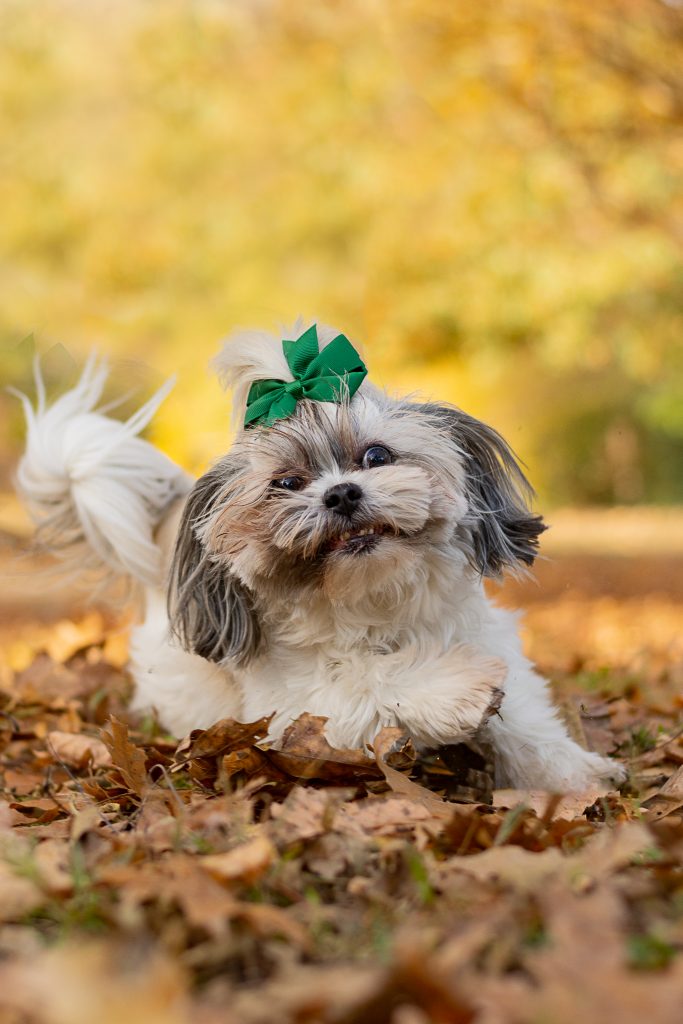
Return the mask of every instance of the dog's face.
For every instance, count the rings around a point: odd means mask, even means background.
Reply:
[[[231,451],[198,486],[200,521],[195,520],[193,531],[209,554],[256,595],[272,598],[285,592],[294,596],[303,589],[319,591],[333,602],[353,602],[356,597],[408,580],[428,547],[445,543],[467,512],[462,465],[451,442],[429,417],[415,407],[384,402],[382,408],[366,398],[352,406],[300,402],[295,415],[269,426],[244,431]],[[207,486],[211,491],[211,512],[207,515]]]
[[[245,662],[259,650],[264,613],[284,600],[292,604],[314,596],[334,604],[351,605],[374,600],[388,604],[409,600],[412,582],[421,577],[426,562],[446,556],[464,572],[498,576],[504,568],[533,563],[542,522],[527,510],[528,485],[505,442],[494,431],[455,408],[394,401],[369,385],[351,401],[338,404],[300,401],[293,416],[241,431],[230,453],[200,479],[189,497],[179,535],[173,571],[171,603],[174,625],[185,647],[211,660]]]

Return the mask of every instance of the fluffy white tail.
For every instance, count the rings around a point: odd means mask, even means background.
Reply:
[[[154,532],[170,504],[189,489],[191,482],[185,473],[161,452],[136,435],[147,425],[174,383],[169,381],[126,422],[114,420],[95,410],[107,376],[107,366],[91,356],[77,385],[48,407],[40,370],[36,369],[37,404],[34,409],[25,395],[20,395],[27,423],[26,449],[17,472],[17,489],[38,528],[38,540],[74,571],[95,571],[99,576],[124,573],[145,584],[160,585],[163,581],[160,550],[154,542]]]

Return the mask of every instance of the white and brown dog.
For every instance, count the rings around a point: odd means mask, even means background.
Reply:
[[[460,742],[482,729],[495,748],[498,784],[562,791],[585,789],[600,780],[623,778],[622,766],[575,744],[554,710],[547,687],[522,653],[515,615],[490,603],[482,580],[533,563],[543,522],[528,509],[529,486],[506,442],[493,430],[454,407],[392,398],[367,381],[362,361],[347,339],[327,326],[298,324],[284,339],[259,331],[239,333],[216,359],[217,371],[232,390],[239,427],[230,451],[196,482],[138,435],[164,397],[165,389],[125,424],[96,412],[107,370],[91,360],[76,388],[47,408],[39,381],[37,409],[24,400],[28,425],[27,447],[18,472],[18,486],[46,545],[80,569],[108,568],[145,584],[145,619],[133,632],[131,668],[136,684],[135,709],[155,711],[164,727],[179,736],[228,716],[247,721],[274,713],[270,734],[274,742],[302,711],[327,717],[328,741],[343,748],[368,744],[383,725],[401,725],[424,747]]]

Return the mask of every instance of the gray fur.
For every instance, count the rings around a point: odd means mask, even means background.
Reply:
[[[232,662],[241,665],[249,661],[260,647],[261,630],[251,593],[208,549],[202,536],[228,495],[230,481],[236,474],[238,467],[231,467],[229,459],[225,459],[197,481],[186,502],[177,538],[170,576],[169,599],[169,615],[173,632],[179,639],[184,649],[216,663]]]
[[[538,552],[539,536],[546,528],[541,516],[532,513],[529,506],[534,493],[511,448],[497,431],[455,407],[440,405],[424,405],[422,410],[433,415],[436,421],[447,427],[456,446],[464,458],[467,494],[470,512],[470,522],[465,524],[462,531],[471,563],[483,576],[498,577],[506,569],[518,569],[519,565],[532,566]]]

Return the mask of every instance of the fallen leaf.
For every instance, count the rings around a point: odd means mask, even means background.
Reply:
[[[97,830],[103,822],[103,816],[101,810],[95,806],[91,805],[77,812],[72,818],[70,824],[70,837],[72,844],[78,842],[87,832]]]
[[[27,669],[18,674],[13,691],[17,702],[27,704],[35,703],[49,705],[56,700],[61,702],[79,697],[88,692],[89,684],[87,677],[56,661],[46,654],[39,654]]]
[[[0,922],[17,921],[36,909],[44,903],[45,898],[39,887],[28,878],[21,876],[7,864],[0,860]]]
[[[569,855],[563,854],[556,847],[533,853],[519,846],[497,846],[464,858],[454,857],[441,870],[464,872],[481,878],[511,886],[523,892],[541,891],[551,878],[563,878],[570,886],[579,879],[582,883],[599,880],[629,865],[636,857],[653,849],[654,841],[646,827],[637,823],[629,823],[608,832],[599,833],[588,839],[580,851]]]
[[[359,802],[342,804],[336,812],[333,823],[334,829],[344,834],[367,837],[377,835],[410,836],[416,825],[420,823],[425,824],[434,820],[433,812],[428,806],[398,795],[393,795],[383,798],[372,798]]]
[[[158,950],[152,953],[140,948],[133,955],[129,949],[90,940],[86,943],[71,943],[41,952],[33,958],[0,965],[0,1011],[7,1011],[9,1021],[29,1021],[39,1024],[116,1024],[188,1024],[189,1019],[183,970],[177,962]],[[226,1012],[224,1024],[235,1024]]]
[[[108,729],[103,730],[102,737],[104,744],[109,752],[113,766],[117,768],[125,783],[132,792],[141,797],[149,786],[146,770],[144,752],[129,741],[127,726],[111,715],[108,725]]]
[[[564,819],[569,820],[582,817],[585,810],[592,805],[605,793],[605,787],[601,786],[584,792],[559,795],[540,790],[521,790],[507,789],[495,790],[493,794],[493,804],[498,808],[511,808],[523,804],[535,812],[539,817],[548,820]],[[547,812],[550,808],[550,817],[546,819]]]
[[[273,862],[276,854],[275,847],[265,836],[259,836],[223,853],[202,856],[197,863],[219,882],[240,882],[246,884],[252,884],[266,872]]]
[[[269,827],[269,832],[279,844],[287,845],[296,842],[308,840],[323,834],[331,828],[337,810],[349,791],[325,789],[308,789],[296,786],[288,795],[283,803],[274,803],[271,809],[271,815],[273,822]]]
[[[36,824],[48,824],[60,817],[65,816],[67,812],[52,799],[48,798],[40,798],[19,802],[14,802],[9,805],[12,810],[16,812],[18,820],[24,819]]]
[[[296,966],[264,982],[257,990],[246,988],[236,994],[231,1008],[239,1020],[251,1024],[272,1024],[275,1018],[273,1009],[277,1007],[277,1020],[323,1023],[338,1021],[342,1024],[371,1024],[372,1019],[357,1012],[384,990],[386,970],[360,963],[352,965]],[[386,1024],[387,1017],[376,1014],[374,1020]]]
[[[97,738],[82,734],[75,734],[57,731],[53,730],[47,734],[46,741],[48,748],[57,760],[77,769],[83,768],[90,762],[95,767],[102,767],[112,763],[112,755],[103,742]]]
[[[335,759],[342,760],[348,764],[357,764],[363,767],[368,767],[374,763],[361,749],[344,750],[335,748],[330,745],[325,735],[326,717],[304,713],[287,727],[278,746],[279,750],[294,754],[298,754],[323,759]]]
[[[194,730],[178,747],[176,753],[176,769],[193,759],[213,757],[253,745],[267,736],[272,715],[250,723],[242,723],[230,718],[222,719],[206,730]]]
[[[683,805],[683,765],[680,765],[673,774],[661,788],[657,794],[644,801],[643,806],[647,810],[646,821],[656,821],[680,809]]]
[[[565,889],[551,886],[539,893],[547,939],[540,948],[529,952],[524,965],[526,977],[491,978],[486,986],[466,985],[469,993],[484,1019],[500,1020],[500,1006],[505,1007],[505,1024],[526,1024],[530,1021],[551,1021],[555,1024],[574,1024],[578,1020],[588,1024],[601,1024],[617,1015],[620,1024],[640,1024],[647,1019],[661,1024],[677,1024],[680,1020],[680,994],[683,989],[683,960],[679,959],[666,972],[640,973],[627,969],[623,942],[624,910],[616,893],[602,886],[584,897]]]
[[[532,892],[564,870],[564,857],[558,849],[550,848],[540,852],[531,852],[519,846],[498,846],[471,855],[467,857],[453,858],[440,867],[441,873],[460,872],[488,881],[512,887],[520,892]]]
[[[42,887],[51,894],[64,895],[71,893],[74,887],[74,878],[71,864],[69,843],[55,839],[47,839],[37,845],[33,857],[36,870]]]
[[[238,774],[242,774],[249,779],[260,777],[267,782],[275,776],[279,782],[287,778],[286,774],[278,771],[274,767],[266,753],[255,747],[250,747],[230,752],[221,757],[220,772],[227,780]]]
[[[242,902],[235,905],[233,916],[245,921],[258,936],[279,936],[285,939],[290,943],[310,953],[312,949],[311,938],[304,927],[283,909],[272,905]]]
[[[45,782],[45,776],[44,771],[40,774],[26,770],[21,772],[10,769],[4,770],[4,780],[5,788],[15,796],[26,796],[41,789]]]
[[[661,764],[671,757],[678,759],[683,757],[680,748],[683,741],[682,730],[677,730],[674,735],[662,738],[652,749],[644,752],[631,760],[632,770],[638,771],[640,768],[653,766]]]
[[[451,809],[448,804],[439,799],[423,787],[415,783],[387,763],[386,759],[396,745],[401,746],[406,740],[402,729],[388,727],[381,730],[372,742],[377,764],[390,787],[394,792],[420,805],[429,811],[432,816],[438,819],[448,819],[451,814]]]

